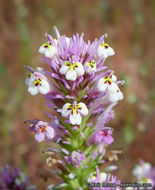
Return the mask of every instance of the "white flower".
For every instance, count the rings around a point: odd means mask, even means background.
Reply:
[[[114,103],[123,99],[123,94],[120,90],[118,86],[115,82],[116,82],[117,78],[114,74],[109,75],[111,76],[105,76],[104,78],[100,78],[97,84],[97,89],[102,92],[107,92],[106,96],[104,98],[104,102],[108,103],[109,102]]]
[[[50,90],[51,88],[47,78],[41,73],[37,72],[33,72],[35,73],[30,73],[28,76],[28,77],[25,82],[28,87],[28,92],[32,95],[36,95],[40,92],[42,94],[47,94]]]
[[[123,99],[123,93],[120,91],[119,87],[116,91],[117,92],[109,93],[108,93],[107,97],[108,95],[107,99],[112,103],[119,101]]]
[[[72,125],[79,125],[81,124],[81,120],[82,120],[81,116],[86,116],[88,114],[88,110],[85,104],[81,102],[78,104],[74,104],[66,103],[63,107],[61,113],[63,117],[68,118],[69,116],[69,120]]]
[[[52,58],[53,56],[58,54],[58,50],[56,46],[51,44],[52,43],[48,42],[43,44],[42,44],[40,48],[39,49],[39,53],[46,55],[45,56],[45,57]],[[54,40],[57,45],[57,41],[55,38]]]
[[[78,76],[80,76],[84,75],[84,71],[85,73],[83,66],[80,62],[77,62],[73,64],[71,62],[67,61],[60,69],[59,72],[62,74],[66,75],[66,79],[69,80],[75,81],[76,80]]]
[[[86,62],[84,65],[85,70],[88,74],[89,73],[93,71],[96,72],[96,64],[95,60],[91,60],[93,61]]]
[[[154,185],[152,180],[147,177],[147,175],[151,169],[151,164],[147,162],[141,162],[140,164],[136,165],[134,169],[133,170],[133,176],[134,174],[137,178],[139,183],[151,183],[152,185],[152,187],[147,187],[147,188],[148,189],[152,189],[153,185]],[[141,187],[139,188],[141,189],[147,189],[145,188]]]
[[[147,187],[147,189],[147,190],[151,189],[149,190],[153,189],[151,188],[154,187],[153,181],[151,179],[143,177],[140,181],[140,183],[147,183],[152,184],[152,187]],[[141,186],[140,190],[145,190],[146,188],[142,187]]]
[[[93,183],[97,177],[96,174],[96,172],[93,172],[93,174],[92,172],[87,180],[89,183]],[[103,172],[101,173],[100,174],[100,178],[99,182],[102,183],[104,183],[105,182],[107,178],[107,174]]]
[[[29,73],[26,79],[25,84],[27,85],[31,84],[32,78],[33,76],[34,78],[34,74],[30,72]],[[41,73],[44,74],[43,69],[42,67],[36,67],[35,70],[36,71]]]
[[[137,178],[142,179],[140,178],[145,177],[145,175],[151,168],[151,167],[150,163],[146,162],[142,165],[136,165],[136,166],[133,170],[133,175],[137,176]]]
[[[97,83],[97,89],[102,92],[107,91],[112,92],[116,92],[118,89],[118,87],[116,83],[115,82],[117,79],[115,75],[111,74],[110,76],[105,76],[104,78],[100,78],[98,82]]]
[[[34,74],[30,72],[27,76],[26,81],[25,79],[25,84],[28,86],[31,84],[34,77]]]
[[[113,56],[115,53],[113,49],[107,44],[103,43],[105,44],[102,44],[98,47],[97,52],[97,56],[99,57],[103,56],[105,60],[108,56]]]
[[[73,173],[69,173],[68,177],[70,178],[68,179],[74,179],[76,175]]]

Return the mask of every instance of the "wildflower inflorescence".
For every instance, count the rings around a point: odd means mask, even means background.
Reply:
[[[43,54],[43,59],[52,70],[48,71],[40,67],[34,69],[28,66],[27,67],[30,72],[26,80],[26,84],[28,87],[28,92],[32,95],[36,95],[40,93],[44,96],[47,101],[47,106],[52,109],[52,113],[48,111],[47,115],[51,120],[51,122],[45,122],[38,119],[33,120],[29,120],[30,124],[30,130],[35,132],[35,139],[39,142],[46,140],[48,142],[53,142],[51,146],[47,149],[54,155],[59,156],[59,160],[55,160],[55,164],[58,168],[57,174],[61,176],[63,180],[61,184],[48,186],[53,189],[65,188],[68,189],[77,189],[82,190],[90,188],[86,186],[87,182],[100,182],[115,183],[119,184],[120,182],[116,177],[110,174],[106,164],[103,170],[99,173],[99,167],[105,163],[104,156],[106,153],[106,147],[114,141],[112,135],[113,129],[107,126],[107,124],[114,116],[113,108],[119,101],[123,99],[123,94],[120,89],[119,84],[122,84],[122,81],[118,81],[116,75],[104,65],[106,58],[115,54],[113,49],[105,42],[106,35],[104,35],[92,42],[88,41],[87,43],[83,40],[84,35],[77,34],[70,38],[63,35],[62,37],[55,26],[56,38],[54,38],[50,35],[47,35],[47,42],[43,43],[39,49],[39,53]],[[110,188],[102,187],[101,190],[107,190]],[[112,189],[120,189],[120,187],[118,186]],[[93,187],[89,187],[92,189],[100,189]]]
[[[15,168],[13,168],[4,164],[2,169],[1,167],[0,170],[0,190],[27,190],[28,186],[28,179],[19,169]]]

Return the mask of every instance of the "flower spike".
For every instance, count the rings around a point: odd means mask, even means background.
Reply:
[[[50,185],[49,188],[54,189],[62,189],[60,188],[83,190],[89,189],[94,190],[105,190],[105,187],[87,187],[86,183],[118,183],[117,177],[110,174],[110,164],[106,162],[109,159],[118,159],[114,152],[107,160],[107,147],[114,142],[113,133],[112,135],[113,129],[109,127],[106,127],[108,122],[114,117],[114,107],[119,101],[123,99],[123,93],[120,91],[119,86],[122,82],[117,80],[117,78],[113,71],[107,69],[108,67],[104,65],[104,61],[115,53],[112,47],[105,43],[106,34],[97,39],[97,37],[92,43],[89,39],[87,43],[84,40],[84,34],[79,35],[78,33],[70,37],[66,36],[65,34],[61,35],[56,27],[54,27],[56,35],[54,38],[50,34],[46,34],[47,42],[41,45],[38,52],[43,55],[43,59],[50,69],[48,70],[38,67],[34,69],[27,67],[30,72],[25,82],[28,87],[28,92],[32,95],[43,94],[47,105],[51,111],[45,112],[51,121],[45,122],[38,119],[34,120],[26,120],[30,122],[29,130],[35,132],[35,139],[39,142],[52,142],[52,145],[45,150],[48,155],[48,166],[51,166],[50,161],[52,161],[57,170],[52,174],[56,173],[64,180],[58,185]],[[100,165],[103,165],[103,171],[99,170]]]

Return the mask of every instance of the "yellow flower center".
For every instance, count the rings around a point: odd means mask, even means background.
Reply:
[[[96,179],[96,175],[94,174],[92,177],[93,181],[94,180]]]
[[[108,83],[110,86],[112,83],[112,79],[110,77],[106,76],[105,76],[103,80],[104,83]]]
[[[39,132],[42,133],[46,131],[47,130],[47,126],[42,126],[41,128],[40,126]]]
[[[49,49],[52,45],[53,44],[47,42],[43,44],[43,47]]]
[[[89,64],[88,64],[92,69],[96,69],[96,63],[94,59],[93,61],[89,61]]]
[[[34,86],[42,86],[42,78],[39,78],[35,79],[35,81],[33,83]]]
[[[70,104],[67,108],[68,110],[72,110],[72,114],[78,114],[78,109],[81,110],[82,108],[83,107],[78,104]]]
[[[76,69],[74,68],[78,68],[79,64],[77,63],[72,64],[71,62],[66,62],[66,64],[64,65],[69,66],[69,70],[72,71]]]
[[[145,178],[142,178],[141,182],[143,183],[147,183],[148,181],[148,179],[144,177]]]
[[[106,49],[110,48],[109,47],[109,45],[105,43],[100,45]]]

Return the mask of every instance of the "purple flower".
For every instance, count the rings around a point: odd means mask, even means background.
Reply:
[[[91,173],[88,179],[88,182],[92,182],[99,183],[105,182],[107,178],[107,174],[103,172],[101,174],[98,168],[97,166],[96,171],[96,172]]]
[[[116,187],[103,188],[103,190],[120,190],[121,188],[120,189],[119,184],[122,182],[116,178],[118,177],[113,175],[108,175],[108,176],[105,183],[109,183],[116,184]],[[118,184],[118,188],[117,186]]]
[[[114,140],[112,136],[111,137],[112,131],[109,129],[102,129],[104,130],[99,130],[92,135],[92,137],[90,137],[90,142],[93,142],[95,144],[103,143],[106,144],[111,144]]]
[[[97,183],[95,184],[100,183],[101,184],[105,182],[107,178],[107,174],[103,172],[99,173],[101,172],[99,170],[97,166],[96,171],[96,172],[91,173],[89,176],[87,181],[90,183]],[[100,190],[101,189],[101,185],[100,187],[93,187],[90,189],[95,190]]]
[[[152,181],[153,185],[154,188],[155,186],[155,167],[152,167],[148,172],[146,176],[146,177]]]
[[[27,189],[27,185],[28,181],[24,174],[20,172],[20,170],[16,168],[14,169],[4,164],[2,170],[1,172],[0,170],[0,190],[25,190]]]
[[[114,111],[112,110],[113,108],[116,104],[117,103],[114,103],[109,105],[105,108],[101,108],[103,109],[103,111],[97,119],[96,125],[95,126],[95,130],[102,129],[103,129],[103,125],[108,123],[113,117],[114,119]],[[101,104],[100,101],[99,102],[95,102],[93,106],[92,107],[93,110],[96,110],[96,106],[98,108],[97,104]]]
[[[45,140],[45,138],[52,139],[54,138],[55,133],[54,129],[50,126],[49,125],[47,122],[39,121],[35,126],[35,133],[36,131],[35,139],[39,142],[41,142]]]
[[[81,165],[81,161],[85,160],[85,155],[75,151],[73,151],[69,157],[65,157],[66,160],[68,164],[69,164],[73,163],[75,167],[76,168],[77,168]]]
[[[92,42],[88,41],[88,44],[84,40],[84,34],[77,34],[70,38],[60,35],[56,27],[54,27],[56,34],[56,39],[49,35],[46,35],[48,39],[46,41],[39,49],[39,53],[44,55],[43,59],[48,65],[52,71],[40,70],[35,71],[34,69],[28,68],[32,74],[30,76],[26,81],[30,94],[34,95],[40,93],[49,101],[47,104],[52,110],[52,112],[46,114],[53,120],[55,114],[51,115],[56,111],[57,113],[57,117],[53,124],[41,121],[34,122],[29,128],[36,133],[35,139],[40,142],[46,139],[52,139],[61,145],[57,147],[58,151],[57,154],[65,159],[67,164],[65,169],[68,173],[73,168],[81,170],[80,176],[77,175],[75,180],[75,175],[68,175],[69,179],[74,179],[73,184],[65,176],[65,184],[68,189],[75,189],[78,184],[82,187],[84,180],[82,177],[82,169],[86,169],[86,174],[90,174],[95,165],[106,162],[102,158],[105,153],[105,144],[110,144],[114,141],[111,128],[104,127],[104,125],[114,117],[113,107],[117,104],[119,100],[123,99],[123,95],[119,89],[118,84],[121,84],[111,70],[103,71],[107,68],[104,64],[105,59],[109,56],[115,55],[113,49],[107,44],[105,44],[105,34]],[[115,176],[112,176],[103,172],[100,173],[98,167],[97,170],[90,175],[90,180],[92,179],[95,183],[109,181],[109,183],[116,182],[117,180]],[[62,167],[62,177],[67,174]],[[52,80],[52,89],[50,84],[51,84],[46,75]],[[86,150],[85,155],[81,151],[86,147]],[[95,146],[92,144],[98,144],[98,148],[95,150]],[[78,148],[73,150],[74,146],[72,143]],[[105,104],[111,104],[109,105],[105,107]],[[86,146],[92,143],[90,147]],[[54,187],[60,187],[58,184]],[[98,190],[99,188],[94,188],[94,190]],[[81,187],[77,187],[78,190]],[[108,188],[102,188],[104,190]],[[92,124],[88,127],[91,122]]]
[[[90,183],[94,182],[94,183],[98,184],[96,183],[100,183],[101,185],[100,187],[93,187],[90,189],[95,190],[118,190],[121,188],[117,187],[113,187],[115,188],[109,187],[111,188],[107,187],[102,187],[102,182],[103,183],[111,184],[109,183],[111,183],[119,185],[120,184],[120,180],[117,180],[117,177],[109,174],[103,173],[105,172],[100,172],[97,166],[96,171],[96,172],[91,173],[87,181]]]

